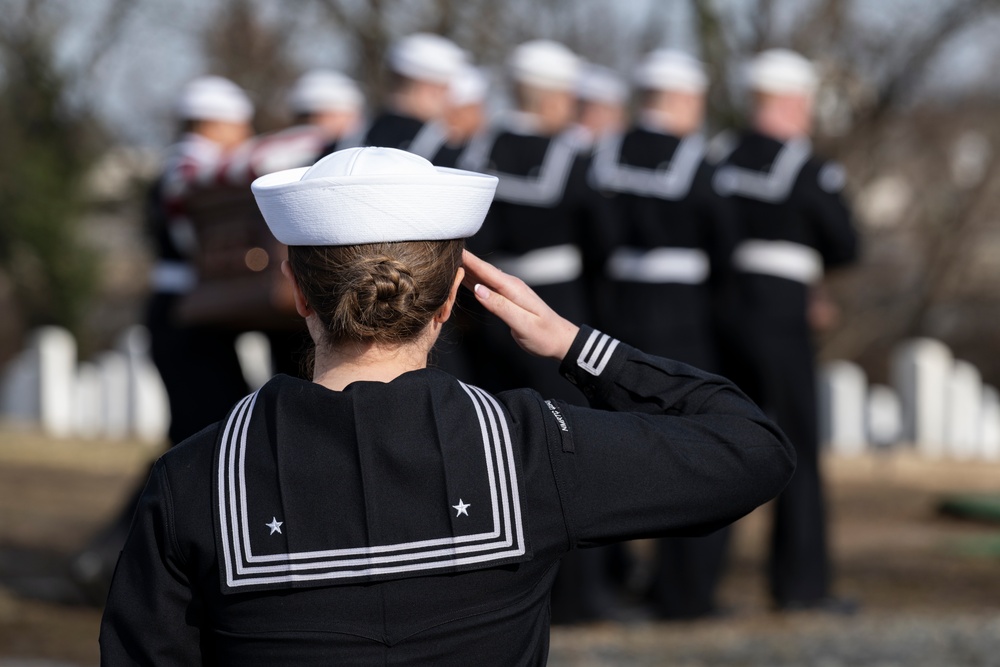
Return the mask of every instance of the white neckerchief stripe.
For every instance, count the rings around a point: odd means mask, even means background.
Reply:
[[[491,489],[494,530],[488,533],[447,537],[390,545],[378,545],[354,548],[254,556],[251,550],[245,476],[247,436],[257,394],[252,394],[241,401],[230,416],[224,429],[219,456],[219,505],[226,583],[231,588],[246,586],[403,573],[446,568],[497,560],[523,555],[526,549],[513,447],[508,424],[499,403],[490,395],[478,388],[461,384],[472,402],[481,431]]]
[[[682,139],[676,148],[667,166],[653,169],[621,164],[621,151],[624,137],[619,135],[607,138],[597,152],[589,175],[591,182],[597,189],[626,194],[670,200],[681,200],[689,194],[696,174],[705,154],[705,141],[701,135],[690,135]]]
[[[598,376],[602,373],[610,360],[615,349],[620,341],[593,329],[577,360],[578,366],[593,375]]]
[[[770,203],[777,203],[787,199],[801,170],[811,155],[811,143],[804,139],[795,139],[784,144],[775,158],[770,172],[762,172],[726,164],[718,169],[713,179],[713,187],[723,196],[737,195]]]

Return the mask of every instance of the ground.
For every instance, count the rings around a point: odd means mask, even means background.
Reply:
[[[953,492],[1000,492],[1000,463],[925,461],[906,450],[853,459],[829,458],[825,460],[838,593],[861,601],[861,612],[849,617],[813,613],[781,614],[769,610],[762,573],[768,514],[766,506],[737,525],[730,568],[720,594],[728,614],[716,620],[673,624],[639,622],[554,629],[550,664],[556,667],[609,665],[748,666],[836,666],[857,665],[923,667],[1000,665],[1000,525],[953,520],[938,513],[940,500]],[[65,577],[67,556],[80,546],[115,510],[146,470],[156,452],[139,444],[90,441],[58,441],[0,426],[0,667],[72,667],[98,664],[97,632],[101,611],[75,599]]]

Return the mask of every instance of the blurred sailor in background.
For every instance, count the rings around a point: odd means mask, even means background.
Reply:
[[[712,190],[713,169],[705,162],[705,141],[701,133],[708,80],[702,64],[683,52],[659,49],[647,55],[637,67],[635,80],[641,99],[636,125],[623,135],[612,135],[602,141],[593,161],[591,177],[596,188],[613,196],[616,216],[616,244],[606,266],[610,297],[603,320],[607,330],[636,345],[715,373],[719,372],[715,315],[718,298],[728,281],[730,256],[735,240],[735,222],[730,203]],[[648,597],[656,615],[665,618],[694,618],[715,612],[714,590],[722,569],[727,533],[725,529],[705,538],[672,538],[659,540]]]
[[[727,372],[780,425],[797,449],[799,466],[791,482],[776,503],[769,576],[773,599],[780,609],[814,608],[838,612],[852,611],[853,603],[831,597],[826,518],[818,462],[818,432],[814,345],[808,317],[811,295],[826,270],[853,262],[857,253],[857,240],[850,213],[841,194],[846,178],[841,166],[813,156],[809,139],[818,77],[810,62],[795,52],[777,49],[763,52],[750,61],[747,73],[752,99],[752,124],[727,150],[713,181],[717,191],[733,200],[739,215],[740,239],[733,256],[738,291],[733,303],[734,321],[730,338],[736,352],[730,357],[741,362],[727,367]]]
[[[588,64],[583,67],[577,87],[578,104],[576,126],[582,133],[581,140],[587,143],[595,144],[608,134],[619,133],[624,130],[627,120],[628,86],[619,74],[610,68],[592,64]]]
[[[391,74],[390,94],[387,106],[353,142],[342,141],[337,149],[352,145],[389,147],[403,149],[429,159],[435,156],[448,137],[448,131],[444,119],[448,106],[448,95],[451,82],[466,62],[466,54],[451,41],[438,35],[426,33],[415,33],[402,38],[392,45],[388,53],[387,64]]]
[[[592,318],[593,278],[597,275],[607,246],[601,242],[607,230],[606,200],[588,185],[586,176],[590,161],[572,125],[576,110],[576,91],[581,66],[578,56],[560,43],[540,39],[517,46],[507,61],[517,107],[468,148],[459,166],[499,176],[495,198],[483,226],[468,244],[505,272],[521,278],[559,313],[572,321]],[[548,395],[582,405],[584,398],[573,386],[553,382],[550,363],[518,354],[517,345],[505,329],[491,323],[481,327],[479,345],[474,352],[476,381],[493,391],[528,384]],[[553,622],[579,622],[609,618],[613,604],[612,592],[605,582],[605,557],[599,552],[587,550],[565,558],[553,595]]]
[[[197,277],[190,261],[197,247],[194,230],[186,216],[186,201],[193,191],[215,185],[228,178],[229,158],[251,135],[253,106],[244,91],[231,81],[218,76],[206,76],[190,82],[182,91],[177,101],[176,112],[182,126],[182,137],[168,151],[162,174],[152,193],[149,214],[159,257],[153,268],[147,324],[151,334],[152,357],[162,377],[168,394],[171,414],[170,443],[176,443],[220,418],[234,398],[244,395],[247,389],[234,347],[234,332],[215,328],[185,326],[176,321],[175,308],[181,296],[195,287]],[[198,379],[207,375],[216,379],[211,388]]]
[[[469,63],[464,63],[449,85],[447,109],[445,115],[447,134],[445,141],[431,161],[436,165],[446,167],[455,167],[464,151],[474,137],[484,129],[487,118],[486,106],[489,83],[487,76],[479,69]]]
[[[150,188],[146,208],[147,222],[154,244],[155,258],[150,278],[151,293],[147,305],[146,323],[151,336],[151,355],[166,388],[170,411],[169,443],[174,445],[224,416],[234,400],[248,392],[235,348],[235,331],[203,326],[190,326],[178,321],[177,307],[181,299],[195,288],[198,278],[192,259],[198,247],[194,229],[187,216],[186,201],[192,192],[225,181],[231,155],[251,137],[253,106],[245,92],[230,80],[217,76],[203,76],[188,83],[179,94],[174,111],[180,127],[180,138],[166,153],[162,174]],[[71,575],[93,603],[103,603],[118,554],[125,540],[138,498],[140,486],[113,522],[98,533],[71,563]]]

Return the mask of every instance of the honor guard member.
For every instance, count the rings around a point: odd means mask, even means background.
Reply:
[[[147,223],[153,240],[155,257],[150,276],[151,293],[146,308],[146,325],[150,332],[151,356],[164,383],[170,408],[169,443],[175,444],[225,416],[234,400],[248,392],[235,348],[235,333],[207,327],[186,325],[178,321],[176,313],[178,302],[197,285],[197,276],[192,260],[197,245],[193,226],[186,217],[185,202],[191,191],[218,183],[228,169],[228,158],[250,136],[253,106],[246,94],[235,83],[218,76],[203,76],[188,83],[177,98],[174,111],[181,130],[179,140],[168,149],[161,175],[149,190],[146,205]],[[118,553],[124,543],[142,487],[138,488],[113,521],[98,532],[73,559],[70,570],[82,593],[95,604],[103,604]]]
[[[841,166],[813,156],[809,139],[818,78],[810,62],[795,52],[780,49],[761,52],[748,66],[748,81],[753,98],[752,127],[741,134],[717,171],[714,181],[717,190],[734,201],[739,215],[741,239],[733,254],[737,285],[732,338],[747,366],[730,368],[731,375],[776,420],[797,448],[799,466],[794,478],[776,504],[770,564],[771,591],[778,607],[787,609],[808,608],[849,611],[852,604],[830,597],[830,570],[825,514],[818,461],[818,441],[815,351],[808,318],[811,294],[826,270],[852,262],[857,255],[857,240],[849,211],[841,195],[845,178]]]
[[[445,114],[445,122],[447,129],[447,138],[431,161],[437,166],[456,167],[461,156],[472,140],[483,131],[486,121],[486,99],[489,88],[489,81],[482,71],[467,62],[453,78],[449,86],[447,110]]]
[[[716,346],[715,305],[729,273],[728,266],[736,235],[731,204],[712,190],[712,168],[705,162],[705,142],[701,133],[708,80],[701,63],[683,52],[659,49],[647,55],[638,66],[634,79],[641,98],[637,121],[628,133],[608,136],[597,151],[590,174],[596,188],[612,195],[616,210],[616,245],[606,265],[610,298],[603,318],[609,332],[656,354],[688,363],[711,372],[720,372]],[[727,533],[726,529],[707,537],[659,540],[648,597],[656,615],[665,618],[694,618],[715,612],[715,588],[722,571]]]
[[[202,665],[379,664],[408,665],[545,665],[549,645],[548,598],[559,557],[569,549],[634,537],[711,530],[744,515],[779,492],[794,469],[793,450],[782,434],[731,382],[686,365],[651,355],[559,316],[521,281],[464,252],[462,239],[476,233],[490,204],[497,179],[479,174],[434,168],[428,161],[403,151],[372,147],[343,150],[305,168],[264,176],[252,188],[274,236],[291,247],[285,270],[317,348],[313,382],[279,375],[238,403],[226,418],[170,451],[156,463],[116,570],[101,627],[102,664]],[[461,282],[473,291],[485,310],[502,319],[526,352],[546,357],[588,396],[593,407],[578,407],[524,388],[495,395],[426,366],[427,354],[451,310]]]
[[[159,258],[153,267],[151,296],[147,320],[151,335],[152,356],[166,387],[171,410],[170,442],[177,443],[220,418],[227,410],[233,396],[245,395],[246,387],[235,351],[233,332],[203,327],[184,326],[176,321],[175,308],[180,297],[195,286],[197,277],[190,261],[196,247],[194,230],[186,215],[186,200],[194,191],[216,185],[228,179],[234,154],[251,136],[253,107],[245,92],[227,78],[206,75],[185,85],[177,101],[176,114],[182,126],[182,137],[169,149],[154,197],[159,200],[150,208]],[[214,379],[210,386],[203,381],[206,375]]]
[[[595,258],[600,249],[605,202],[587,185],[586,172],[589,165],[578,133],[572,129],[580,67],[578,56],[560,43],[538,39],[518,46],[508,59],[517,107],[469,147],[460,163],[464,168],[483,171],[500,177],[495,200],[481,232],[471,241],[473,250],[489,254],[490,260],[504,271],[521,278],[561,314],[571,320],[590,319],[592,290],[586,281],[601,261]],[[530,384],[549,394],[582,401],[579,392],[554,382],[543,360],[518,355],[514,344],[500,327],[487,328],[483,331],[489,342],[488,357],[479,364],[490,371],[480,379],[493,389]]]
[[[603,260],[606,201],[586,184],[588,146],[573,127],[581,61],[564,45],[544,39],[522,44],[513,51],[508,62],[517,108],[469,148],[462,161],[467,167],[499,176],[495,201],[479,234],[469,242],[472,249],[485,254],[502,270],[523,280],[560,314],[576,321],[591,319],[599,288],[594,279]],[[585,399],[576,388],[558,382],[545,359],[521,355],[505,327],[487,319],[479,329],[466,337],[477,380],[493,390],[529,385],[546,394],[583,405]],[[616,603],[608,573],[611,554],[603,550],[571,554],[564,560],[553,596],[553,620],[561,624],[612,619],[616,614]]]
[[[624,130],[627,118],[626,109],[629,91],[625,81],[612,69],[588,63],[583,68],[577,87],[578,104],[576,126],[581,132],[581,141],[594,146],[607,135],[618,133]]]
[[[346,148],[353,144],[363,146],[377,146],[403,149],[429,159],[434,157],[447,140],[448,132],[444,119],[448,104],[448,92],[452,81],[466,62],[466,54],[451,41],[438,35],[426,33],[415,33],[400,39],[389,50],[387,62],[391,77],[391,89],[388,106],[353,142],[346,140],[339,145]]]

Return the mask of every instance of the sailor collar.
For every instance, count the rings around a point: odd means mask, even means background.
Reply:
[[[507,414],[494,396],[431,368],[405,374],[390,383],[358,382],[338,393],[302,380],[280,375],[236,405],[222,425],[215,452],[214,519],[222,593],[349,584],[486,568],[531,559],[522,517],[523,476]]]

